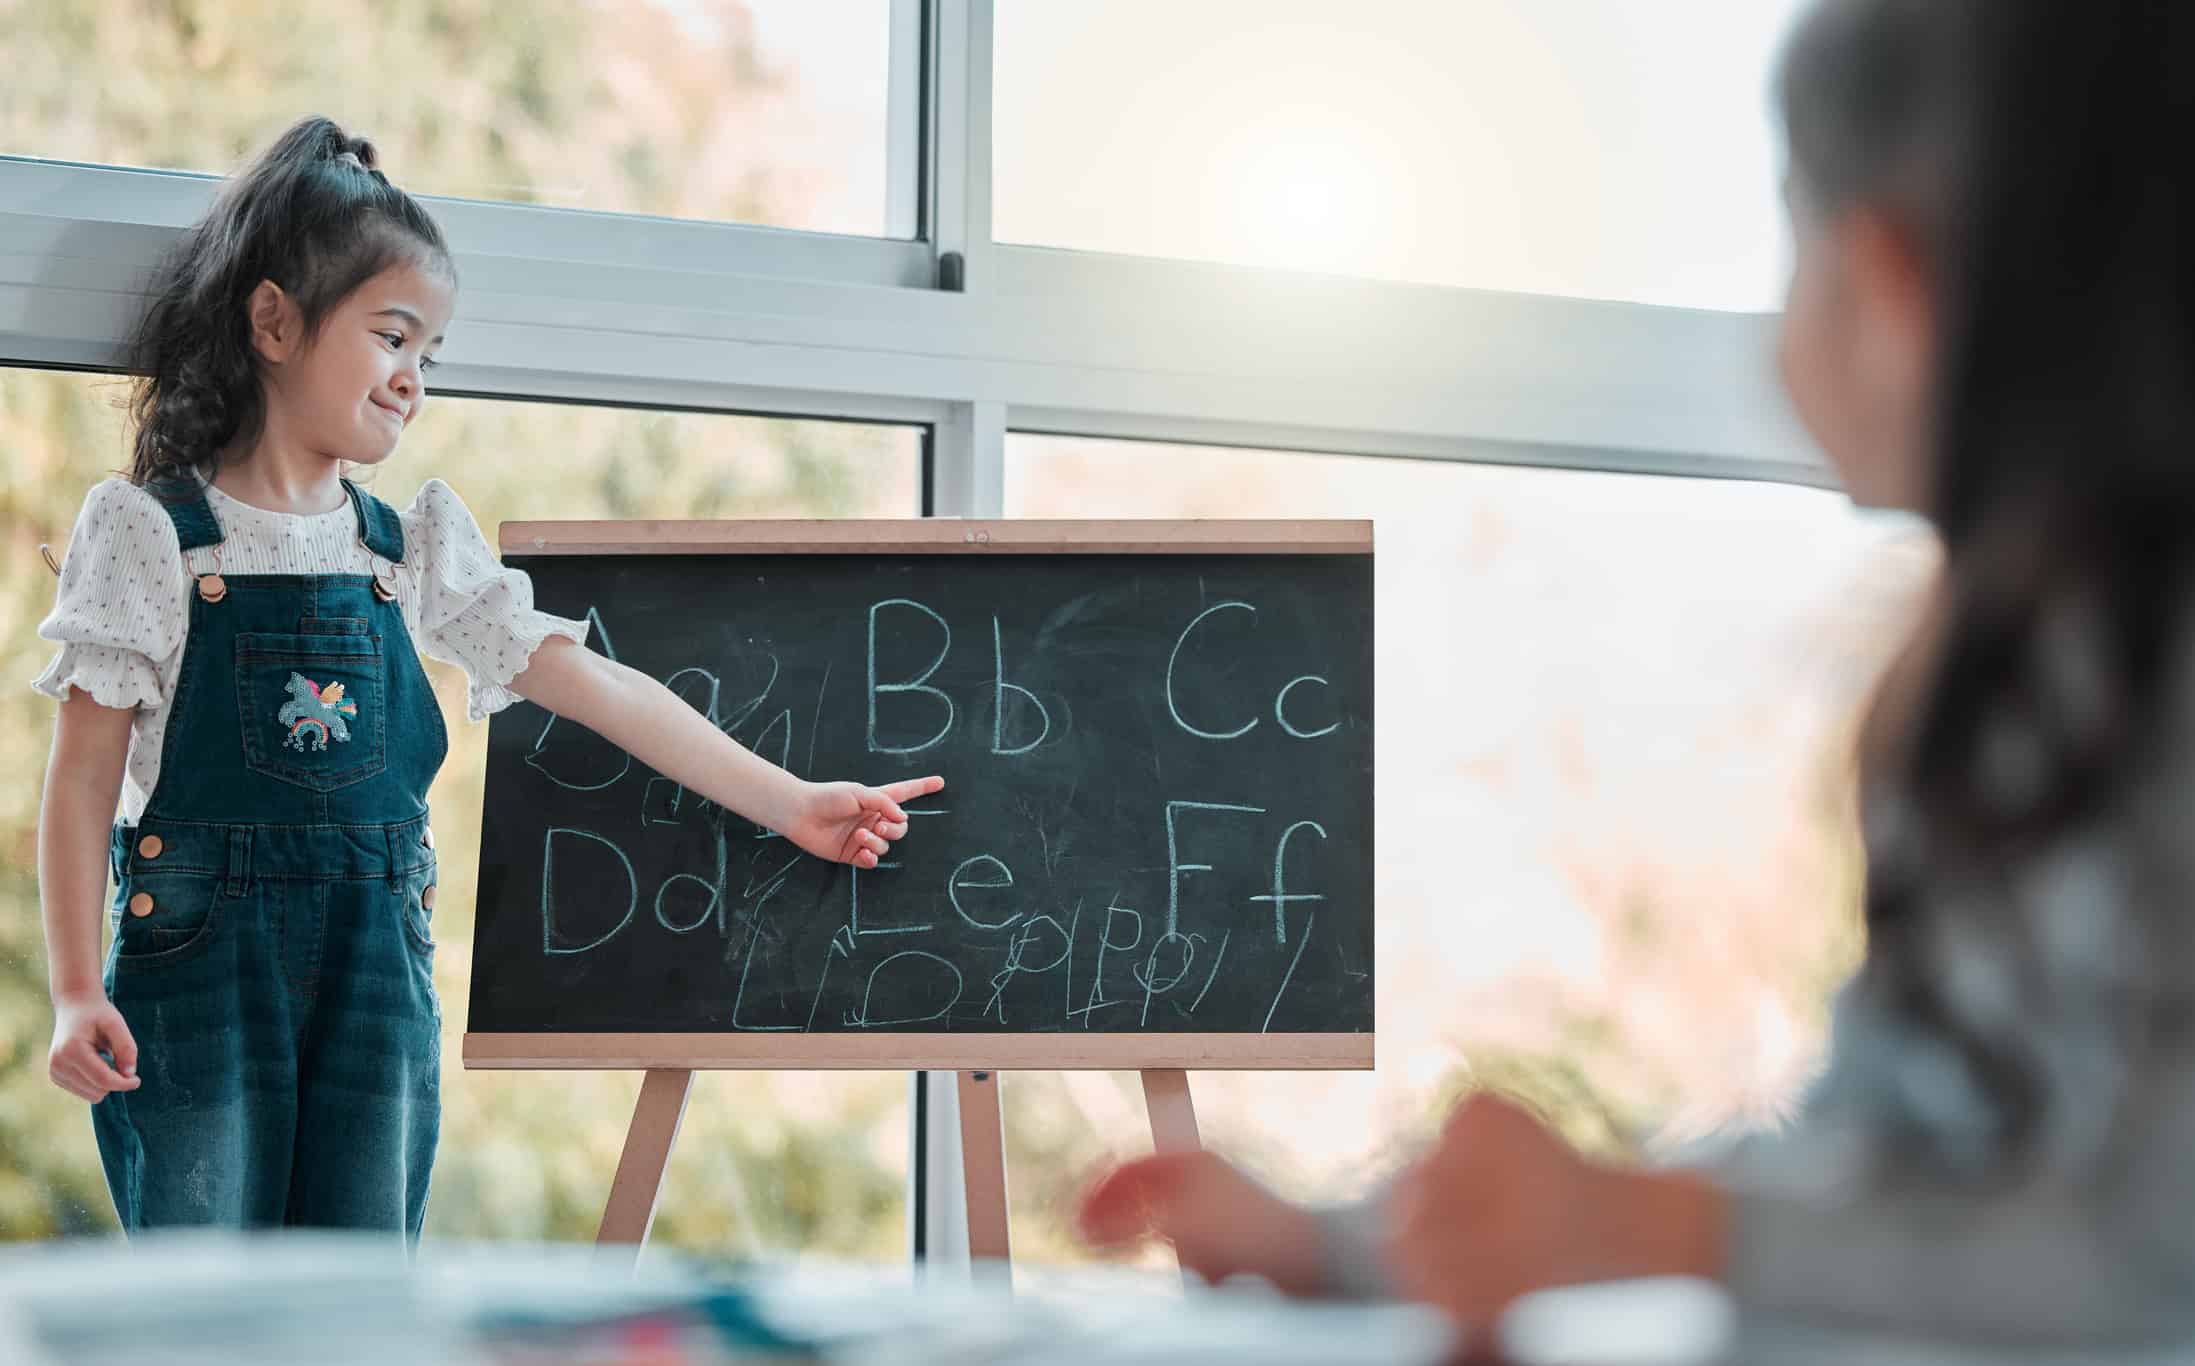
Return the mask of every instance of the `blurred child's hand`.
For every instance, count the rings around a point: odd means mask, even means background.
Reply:
[[[1617,1168],[1589,1162],[1518,1106],[1480,1094],[1453,1111],[1436,1146],[1400,1179],[1391,1196],[1386,1260],[1404,1296],[1439,1306],[1465,1325],[1489,1325],[1512,1300],[1532,1291],[1564,1285],[1651,1275],[1714,1276],[1720,1270],[1722,1199],[1715,1186],[1698,1176]]]
[[[55,1031],[49,1057],[49,1076],[55,1085],[95,1105],[111,1092],[135,1090],[142,1080],[136,1075],[137,1045],[121,1015],[101,990],[57,999]],[[102,1051],[113,1058],[112,1066],[101,1056]]]
[[[874,869],[891,843],[907,834],[908,818],[899,804],[942,790],[943,778],[931,776],[872,787],[850,782],[803,783],[794,798],[791,811],[778,831],[804,850],[819,857],[865,869]]]
[[[1172,1241],[1183,1266],[1214,1283],[1241,1272],[1261,1276],[1291,1295],[1317,1294],[1321,1281],[1321,1230],[1312,1212],[1277,1196],[1220,1157],[1200,1150],[1161,1154],[1128,1162],[1101,1177],[1083,1196],[1075,1219],[1081,1236],[1094,1247],[1122,1247],[1154,1235]]]

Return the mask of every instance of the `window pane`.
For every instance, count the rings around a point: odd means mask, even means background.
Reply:
[[[918,516],[921,436],[917,429],[517,402],[437,399],[369,487],[401,508],[430,475],[456,487],[490,538],[502,520],[550,518]],[[464,1071],[458,1051],[466,1017],[487,727],[465,723],[465,679],[451,666],[427,663],[451,736],[450,755],[432,790],[444,895],[436,912],[436,976],[445,1018],[442,1141],[428,1217],[430,1235],[467,1238],[592,1239],[638,1091],[638,1074]],[[806,1252],[885,1259],[904,1257],[907,1111],[904,1073],[725,1073],[697,1077],[653,1235],[668,1245],[722,1254]],[[65,543],[85,490],[127,461],[122,420],[113,403],[126,389],[116,378],[0,369],[0,674],[0,758],[14,774],[43,773],[55,705],[26,687],[51,655],[34,630],[53,602],[54,580],[36,556],[39,542]],[[0,1071],[0,1240],[112,1228],[114,1219],[81,1103],[49,1084],[41,1065]],[[39,782],[0,786],[0,1058],[42,1057],[51,1033],[34,859]]]
[[[1311,270],[1426,283],[1739,310],[1775,308],[1788,253],[1774,185],[1777,141],[1767,115],[1766,72],[1797,0],[1387,0],[1338,7],[1324,0],[1117,0],[1101,5],[1004,4],[997,7],[994,224],[1000,241]]]
[[[446,3],[376,7],[369,24],[350,6],[297,6],[272,0],[153,7],[101,0],[0,6],[0,50],[9,54],[7,82],[0,83],[0,153],[119,165],[228,173],[303,112],[322,112],[377,142],[386,174],[406,188],[439,195],[885,236],[889,0],[600,0],[542,5],[459,6]],[[86,80],[95,71],[127,73],[127,79]]]
[[[1205,1138],[1296,1194],[1340,1199],[1388,1168],[1464,1086],[1481,1082],[1528,1096],[1577,1140],[1607,1150],[1639,1130],[1677,1136],[1768,1117],[1791,1100],[1819,1056],[1828,993],[1857,959],[1859,858],[1845,753],[1862,697],[1893,646],[1934,563],[1933,540],[1910,524],[1863,516],[1839,496],[1795,487],[1014,435],[1008,440],[1006,511],[1025,517],[1368,517],[1376,520],[1376,841],[1378,1070],[1371,1073],[1197,1073],[1191,1082]],[[1133,1075],[1014,1073],[1005,1090],[1017,1253],[1078,1258],[1060,1217],[1074,1182],[1102,1152],[1147,1151],[1150,1137]]]

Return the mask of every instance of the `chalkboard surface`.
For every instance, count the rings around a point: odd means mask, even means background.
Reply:
[[[593,622],[589,646],[667,683],[742,743],[803,776],[877,783],[936,771],[948,788],[910,805],[912,832],[874,872],[825,863],[663,778],[579,726],[522,702],[491,721],[469,1027],[475,1033],[1369,1034],[1373,1027],[1373,564],[1367,532],[1361,553],[507,553],[531,578],[542,609]]]

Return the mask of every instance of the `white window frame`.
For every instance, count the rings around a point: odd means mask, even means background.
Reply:
[[[437,392],[914,424],[929,430],[925,510],[946,516],[1002,516],[1007,431],[1831,485],[1789,417],[1770,373],[1775,317],[1385,282],[998,244],[990,232],[993,0],[892,0],[885,238],[866,238],[427,196],[452,245],[463,286]],[[217,181],[206,175],[0,157],[0,365],[112,370],[153,261],[208,205]],[[953,1085],[928,1086],[925,1197],[912,1241],[935,1261],[964,1258]]]

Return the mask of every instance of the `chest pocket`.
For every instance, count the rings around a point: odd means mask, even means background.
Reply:
[[[241,633],[235,640],[235,677],[244,756],[249,769],[316,792],[327,792],[375,777],[386,770],[387,671],[380,637],[355,633],[327,634]]]

